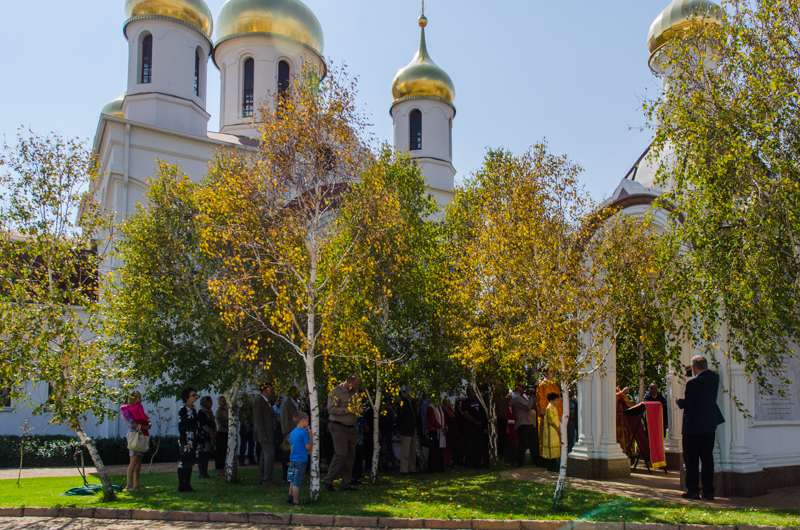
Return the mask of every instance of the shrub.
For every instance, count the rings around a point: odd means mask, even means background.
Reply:
[[[23,468],[50,467],[75,467],[73,456],[77,447],[83,447],[77,437],[62,435],[37,435],[24,438],[25,447],[23,461]],[[126,438],[120,437],[96,438],[95,443],[105,465],[127,465],[129,461]],[[0,468],[18,468],[21,437],[14,435],[0,436]],[[176,462],[178,458],[178,438],[173,435],[162,436],[159,449],[155,456],[154,462]],[[151,449],[144,455],[143,463],[149,463],[160,437],[154,436],[151,440]],[[87,466],[93,466],[92,460],[84,448],[83,457]]]

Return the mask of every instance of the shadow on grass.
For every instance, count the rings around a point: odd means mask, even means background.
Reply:
[[[142,475],[141,483],[149,489],[119,494],[119,501],[110,505],[102,503],[99,497],[64,497],[59,494],[76,484],[75,478],[41,479],[23,480],[25,487],[15,493],[14,481],[0,481],[0,506],[110,506],[121,508],[191,511],[301,513],[383,517],[398,517],[456,519],[581,519],[601,521],[638,521],[674,523],[799,525],[799,511],[736,510],[726,511],[615,496],[591,491],[566,489],[560,510],[552,510],[553,486],[503,479],[496,472],[458,469],[439,474],[401,476],[395,472],[383,475],[377,485],[365,484],[350,492],[322,490],[319,501],[308,503],[308,481],[300,494],[307,505],[299,510],[285,503],[289,486],[275,487],[257,486],[257,469],[245,468],[240,470],[241,484],[227,484],[221,476],[199,481],[196,470],[191,483],[197,491],[188,494],[177,492],[177,475],[173,473]],[[113,483],[124,485],[125,476],[113,476]]]

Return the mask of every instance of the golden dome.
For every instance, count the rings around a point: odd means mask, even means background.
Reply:
[[[301,0],[228,0],[221,9],[217,19],[217,45],[228,39],[249,34],[266,34],[296,42],[314,51],[318,56],[322,56],[324,49],[324,37],[321,25],[312,11]]]
[[[673,38],[680,35],[695,24],[700,23],[710,23],[721,24],[722,20],[720,7],[710,0],[673,0],[656,18],[651,25],[648,36],[648,49],[652,55]]]
[[[151,16],[172,18],[181,21],[198,30],[210,39],[213,31],[213,20],[211,12],[204,0],[126,0],[125,7],[125,12],[128,19]]]
[[[414,97],[430,97],[442,99],[452,105],[455,98],[455,89],[453,81],[447,73],[432,61],[426,47],[425,30],[427,19],[423,14],[418,21],[421,28],[421,33],[419,50],[409,65],[398,71],[392,83],[392,96],[395,103],[403,98]]]
[[[104,114],[120,118],[126,118],[122,110],[124,100],[126,96],[126,93],[123,93],[122,95],[106,104],[101,111],[101,114]]]

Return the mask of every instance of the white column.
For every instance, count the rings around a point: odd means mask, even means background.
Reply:
[[[734,362],[728,358],[730,365],[730,382],[726,382],[731,395],[720,392],[724,407],[723,412],[730,434],[730,442],[728,456],[730,471],[741,473],[757,472],[763,469],[749,450],[745,438],[748,420],[737,407],[734,401],[734,396],[740,400],[746,410],[753,410],[753,405],[750,401],[749,383],[743,365]]]
[[[675,399],[683,397],[685,385],[681,379],[674,372],[675,368],[670,364],[667,380],[666,398],[667,402],[668,420],[669,424],[667,437],[665,441],[665,451],[671,453],[682,453],[682,439],[681,435],[682,419],[682,410],[678,408]]]
[[[597,373],[591,373],[578,382],[577,396],[578,400],[578,423],[579,433],[578,438],[569,456],[587,459],[595,457],[595,439],[593,434],[595,430],[594,412],[594,381],[596,377]]]
[[[694,349],[691,341],[685,340],[681,346],[681,351],[680,366],[676,368],[675,366],[671,364],[667,378],[667,404],[669,425],[668,430],[668,435],[665,441],[665,451],[669,453],[682,453],[682,427],[683,411],[679,408],[675,402],[676,399],[681,399],[685,397],[685,380],[676,374],[676,372],[683,373],[685,366],[689,365],[694,354]]]
[[[599,456],[605,460],[620,459],[628,459],[616,439],[616,389],[617,385],[616,358],[616,345],[609,342],[603,345],[609,350],[604,365],[605,371],[600,376],[600,397],[599,406],[601,410],[601,435],[599,451]]]

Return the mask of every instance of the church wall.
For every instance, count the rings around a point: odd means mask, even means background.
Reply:
[[[416,159],[429,186],[429,191],[435,199],[440,210],[443,210],[453,197],[454,179],[456,172],[452,164],[452,123],[455,113],[454,109],[446,103],[436,100],[420,98],[402,101],[391,108],[394,125],[394,147],[397,152],[409,155]],[[410,151],[410,113],[417,108],[422,114],[422,149]]]
[[[410,148],[410,130],[409,115],[413,109],[419,109],[422,113],[422,150],[408,152],[413,156],[419,158],[427,157],[436,158],[452,163],[451,148],[451,121],[454,117],[455,111],[445,103],[434,100],[420,99],[413,99],[396,104],[392,109],[392,114],[394,126],[394,146],[397,151],[404,152]]]
[[[123,103],[123,111],[129,120],[170,128],[177,131],[201,135],[205,134],[209,117],[205,111],[206,103],[208,59],[211,44],[203,35],[187,26],[171,20],[154,19],[132,21],[126,28],[129,46],[128,96]],[[147,34],[153,37],[152,54],[152,80],[145,84],[142,78],[142,41]],[[195,61],[200,55],[198,93],[195,95]]]
[[[214,56],[219,69],[222,82],[220,116],[220,131],[224,133],[244,135],[253,137],[258,133],[251,127],[252,119],[243,116],[244,61],[250,58],[254,58],[254,117],[257,117],[257,110],[261,102],[269,102],[278,89],[278,64],[282,59],[290,65],[290,74],[293,76],[300,73],[307,60],[319,65],[320,59],[307,48],[301,45],[284,39],[264,36],[243,36],[223,42],[218,46]]]
[[[210,51],[210,43],[203,35],[185,25],[173,21],[157,19],[147,19],[131,22],[126,28],[126,34],[129,40],[128,95],[153,92],[172,95],[194,103],[202,109],[206,107],[208,58]],[[144,35],[149,33],[153,37],[152,60],[152,79],[150,83],[141,83],[141,43]],[[201,50],[199,95],[194,94],[195,55]]]
[[[76,435],[64,424],[50,424],[51,415],[45,411],[42,415],[33,416],[34,407],[47,402],[49,385],[47,381],[33,381],[28,383],[27,389],[30,393],[32,404],[12,400],[11,407],[4,407],[0,414],[0,435],[23,435],[23,427],[27,422],[29,427],[26,434],[51,435]],[[118,417],[99,424],[97,420],[93,415],[89,415],[84,425],[85,432],[91,437],[102,437],[125,436],[127,429],[124,422]],[[175,399],[166,399],[161,401],[161,406],[166,408],[169,415],[176,419],[179,405]],[[169,431],[165,429],[165,434],[177,434],[176,421],[172,421]],[[91,340],[91,331],[84,331],[83,340]],[[84,319],[87,315],[81,308],[77,308],[77,314]],[[153,404],[148,402],[145,395],[145,410],[153,409]],[[119,405],[108,403],[108,408],[117,412]],[[111,381],[110,385],[115,388],[119,387],[118,381]]]

